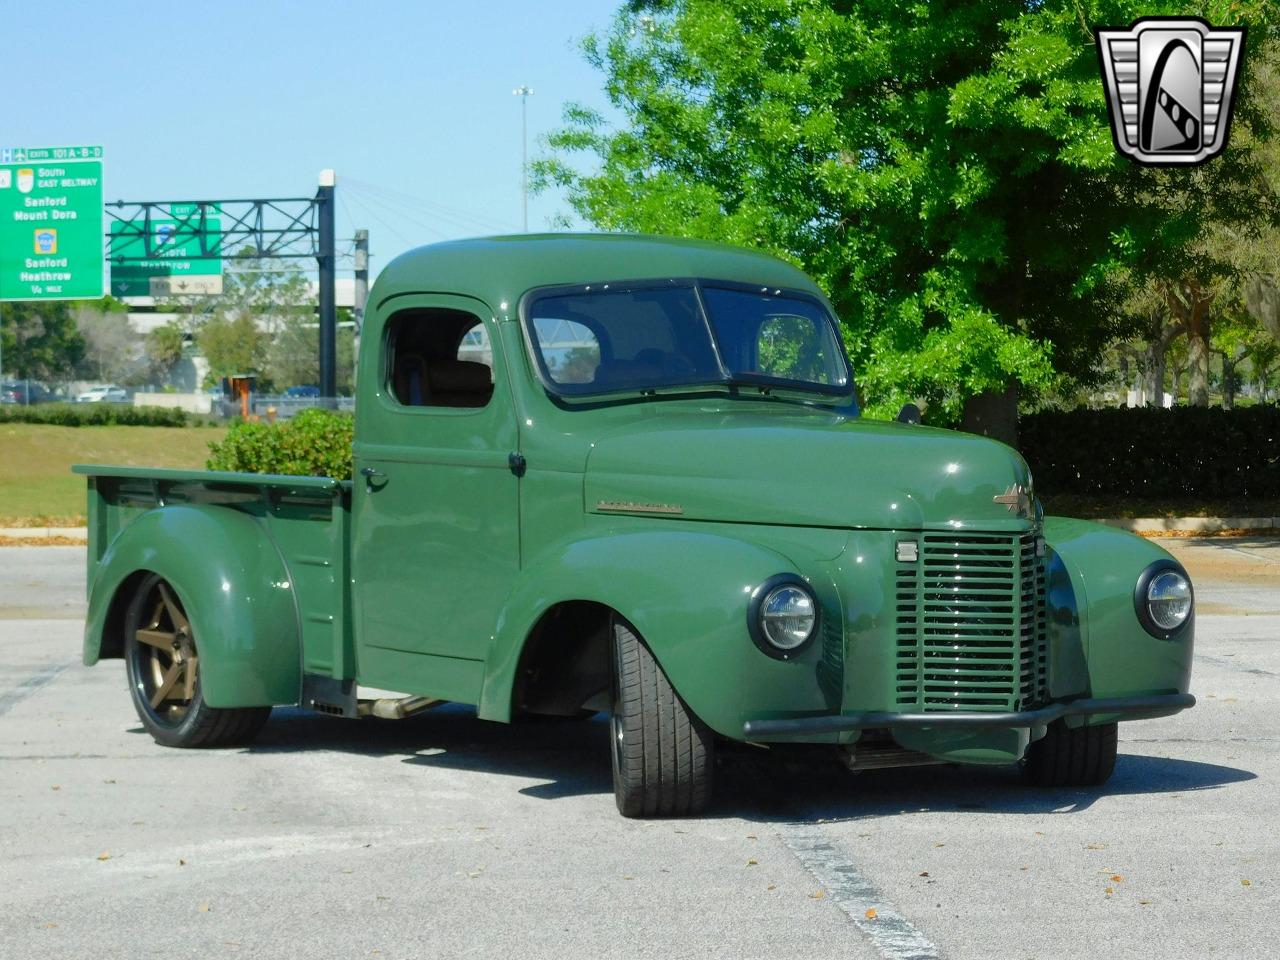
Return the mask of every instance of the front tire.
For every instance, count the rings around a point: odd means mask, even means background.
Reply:
[[[160,576],[151,573],[141,581],[126,613],[124,654],[131,696],[141,722],[156,742],[166,746],[185,748],[217,747],[247,743],[258,733],[270,714],[271,707],[231,708],[211,708],[203,699],[200,681],[197,637],[174,588]]]
[[[1029,783],[1043,787],[1097,786],[1106,783],[1114,769],[1117,751],[1118,725],[1114,723],[1095,726],[1068,727],[1060,720],[1050,725],[1045,737],[1031,744],[1022,763],[1023,776]]]
[[[711,797],[715,741],[712,732],[693,715],[677,695],[649,650],[628,626],[618,621],[614,626],[614,676],[611,743],[615,800],[620,813],[627,817],[679,816],[700,813]]]

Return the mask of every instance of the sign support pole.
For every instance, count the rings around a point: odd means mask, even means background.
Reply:
[[[354,339],[353,362],[357,369],[361,342],[361,338],[369,290],[369,231],[365,229],[356,229],[355,234],[354,261],[354,278],[353,301]]]
[[[336,375],[336,286],[335,195],[336,175],[333,170],[327,169],[320,172],[318,191],[316,195],[318,238],[317,258],[319,278],[319,385],[321,396],[326,406],[333,407],[337,396]]]

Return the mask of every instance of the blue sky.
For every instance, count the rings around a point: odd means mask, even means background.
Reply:
[[[356,226],[370,229],[374,271],[404,249],[440,239],[521,229],[520,104],[511,89],[522,84],[535,88],[528,102],[530,156],[538,155],[538,137],[559,125],[563,104],[573,100],[604,109],[603,78],[583,61],[576,43],[587,32],[607,28],[621,0],[530,0],[314,2],[49,2],[37,6],[0,0],[7,91],[0,99],[0,146],[104,145],[106,199],[175,200],[311,195],[322,167],[338,171],[338,235],[348,239]],[[549,193],[530,199],[529,229],[545,228],[555,214],[569,211],[563,197]]]

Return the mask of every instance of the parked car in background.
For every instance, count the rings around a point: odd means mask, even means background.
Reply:
[[[311,385],[299,385],[287,388],[283,393],[283,396],[289,398],[317,398],[321,396],[321,391],[317,386]]]
[[[124,388],[113,385],[96,385],[77,395],[76,402],[128,402],[128,395]]]
[[[10,381],[0,384],[0,404],[33,404],[47,402],[57,399],[54,395],[42,385],[29,380],[23,381]]]

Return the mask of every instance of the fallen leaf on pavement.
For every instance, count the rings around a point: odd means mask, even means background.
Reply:
[[[1105,895],[1109,897],[1114,893],[1114,888],[1110,886],[1107,886],[1104,891]]]
[[[749,866],[753,866],[758,865],[758,861],[754,859],[748,859],[746,865]]]
[[[923,877],[929,877],[929,874],[930,875],[928,871],[922,871],[922,872],[918,874],[918,876]]]
[[[866,919],[875,919],[877,915],[877,910],[874,908],[869,908],[865,913]]]
[[[43,924],[43,929],[52,929],[57,927],[57,923],[50,922]]]
[[[1093,850],[1102,850],[1106,849],[1106,844],[1095,844],[1091,843],[1086,845],[1084,849]]]
[[[52,785],[51,788],[54,791],[59,791],[60,789],[60,785]]]
[[[1110,877],[1111,881],[1115,883],[1119,883],[1123,881],[1123,876],[1117,874]]]
[[[771,891],[776,889],[776,884],[770,884],[767,888],[767,890]]]
[[[179,866],[183,866],[187,865],[187,861],[184,859],[180,858],[178,862]]]
[[[111,859],[111,855],[108,851],[104,851],[98,855],[97,859],[100,861],[106,861]]]
[[[1139,904],[1144,906],[1149,905],[1153,902],[1149,899],[1139,899]]]
[[[210,912],[211,908],[210,903],[202,903],[198,905],[198,912],[206,913]]]
[[[810,894],[809,897],[811,899],[825,899],[825,891],[821,890],[815,892]]]
[[[1241,882],[1242,886],[1249,887],[1251,886],[1251,881],[1248,879],[1242,879]]]

